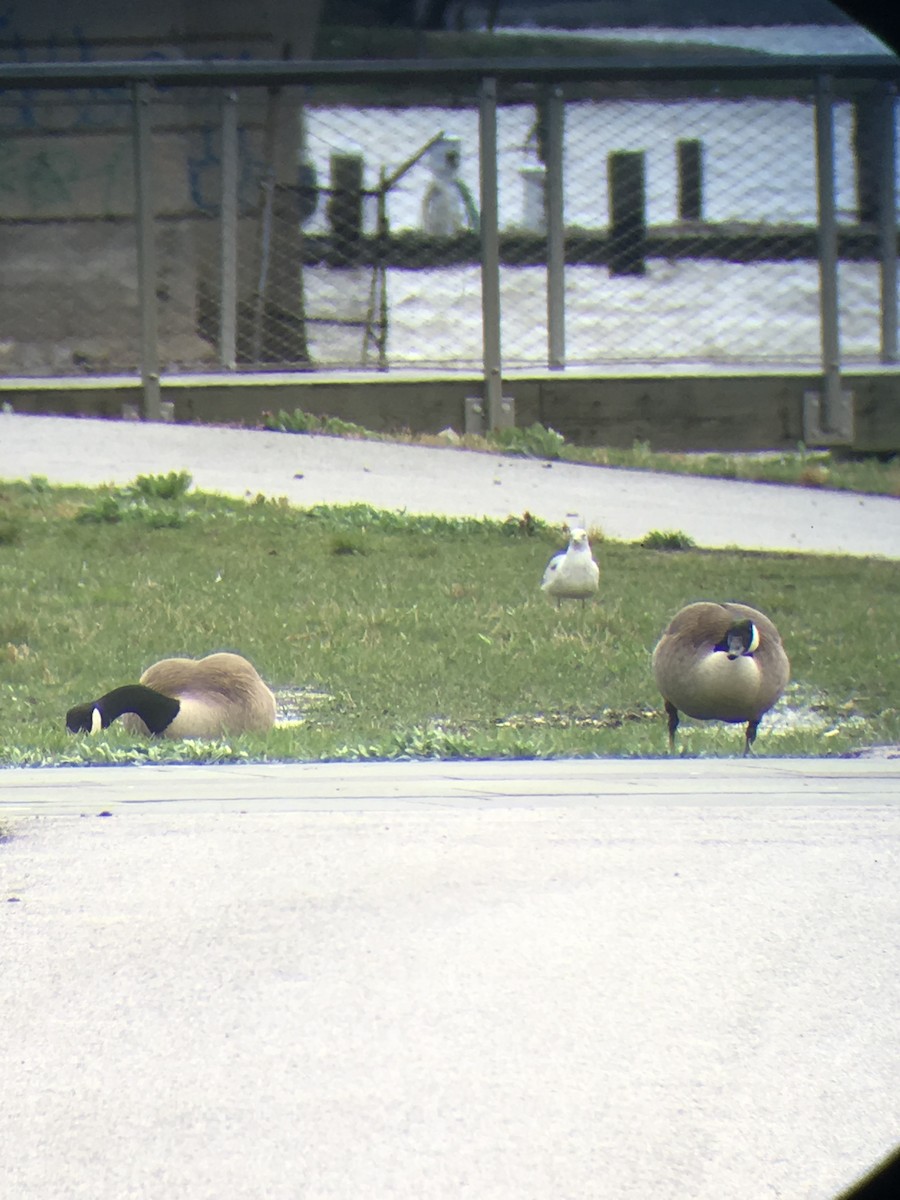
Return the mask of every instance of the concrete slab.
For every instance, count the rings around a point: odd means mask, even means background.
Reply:
[[[900,1124],[899,807],[897,762],[595,762],[572,763],[400,763],[271,768],[106,768],[0,772],[11,839],[0,847],[0,910],[4,1000],[0,1047],[6,1101],[0,1108],[4,1195],[20,1200],[221,1198],[545,1200],[558,1197],[828,1200],[892,1148]],[[89,815],[12,817],[29,803],[34,811]]]
[[[749,806],[790,805],[900,806],[900,756],[860,759],[670,759],[636,761],[623,759],[455,762],[304,763],[25,768],[0,771],[0,816],[93,814],[99,811],[133,815],[154,807],[175,813],[418,811],[443,808],[456,812],[485,809],[635,805]]]
[[[58,483],[126,483],[138,474],[188,470],[199,488],[231,495],[284,496],[295,505],[363,503],[394,510],[502,519],[527,512],[559,524],[571,513],[615,539],[636,540],[652,530],[680,530],[707,548],[735,547],[900,558],[900,503],[898,499],[557,463],[463,451],[237,429],[0,414],[0,479],[26,479],[36,474]]]

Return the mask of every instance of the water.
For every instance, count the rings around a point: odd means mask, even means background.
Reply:
[[[565,159],[565,225],[600,231],[609,224],[606,159],[613,150],[641,150],[645,153],[648,222],[653,226],[677,220],[676,143],[682,139],[700,139],[704,157],[704,215],[709,221],[814,225],[817,213],[814,118],[811,100],[689,100],[574,102],[566,106]],[[569,267],[566,273],[567,363],[818,363],[820,354],[818,267],[815,262],[734,263],[656,259],[642,278],[611,277],[605,268]],[[479,367],[482,347],[480,274],[474,266],[418,271],[389,271],[389,365]],[[416,109],[308,109],[308,148],[321,180],[327,180],[333,151],[363,155],[366,187],[375,189],[380,166],[391,172],[440,131],[460,139],[460,180],[473,196],[478,196],[478,110],[424,106]],[[781,30],[615,30],[630,40],[705,40],[790,53],[870,53],[885,49],[867,31],[853,28],[791,27]],[[546,279],[543,267],[502,269],[503,353],[508,367],[546,364]],[[500,108],[498,120],[499,225],[508,232],[523,224],[526,206],[524,173],[536,164],[533,136],[535,112],[528,104]],[[847,360],[878,361],[880,325],[879,273],[876,264],[843,263],[840,270],[842,352]],[[434,178],[425,159],[402,177],[387,199],[391,229],[421,229],[425,195]],[[851,107],[835,105],[835,162],[839,220],[855,222],[856,206]],[[313,333],[313,353],[323,362],[331,353],[358,362],[359,335],[320,328]],[[336,286],[346,291],[347,273],[312,272],[310,299],[327,311]],[[326,229],[322,205],[309,228]],[[354,289],[360,301],[366,294],[365,272]],[[374,228],[374,207],[369,207],[367,225]]]
[[[635,43],[668,44],[702,44],[785,55],[843,55],[892,54],[891,50],[868,30],[860,26],[785,25],[776,27],[758,26],[721,26],[682,28],[661,27],[581,29],[576,32],[578,36]],[[572,37],[571,31],[541,29],[525,26],[507,31],[515,34],[532,33],[544,36],[557,33],[562,37]]]

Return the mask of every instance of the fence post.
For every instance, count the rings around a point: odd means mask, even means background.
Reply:
[[[897,163],[895,124],[895,86],[887,83],[882,94],[883,118],[881,125],[882,140],[879,157],[880,166],[878,217],[881,294],[881,362],[896,363],[898,356],[898,328],[897,217],[895,199],[895,186]]]
[[[484,78],[481,84],[479,100],[479,124],[481,275],[482,297],[484,396],[488,429],[493,430],[513,426],[515,422],[513,401],[503,397],[501,365],[501,328],[499,250],[497,136],[497,83],[495,78]]]
[[[608,266],[612,275],[643,275],[645,271],[646,212],[645,157],[643,151],[615,151],[608,155],[608,169],[610,217],[608,244]]]
[[[221,133],[220,280],[219,362],[223,369],[234,370],[236,366],[237,292],[238,175],[238,97],[234,89],[223,92]]]
[[[547,271],[548,361],[550,368],[560,369],[565,366],[566,351],[565,342],[565,249],[563,171],[564,121],[564,103],[560,88],[552,88],[546,100],[546,163]]]
[[[157,268],[152,187],[152,168],[150,84],[144,80],[133,84],[133,134],[138,288],[140,311],[140,345],[142,393],[142,415],[145,420],[160,421],[162,417],[159,364],[157,297]]]
[[[833,89],[830,77],[818,76],[816,80],[815,113],[815,137],[817,174],[820,312],[823,382],[822,393],[805,393],[803,419],[804,439],[807,443],[822,445],[851,443],[853,438],[852,397],[842,391],[839,334],[838,280],[838,251],[835,189]]]
[[[680,221],[701,221],[703,206],[703,176],[702,143],[698,140],[685,139],[677,141],[678,185],[678,216]]]

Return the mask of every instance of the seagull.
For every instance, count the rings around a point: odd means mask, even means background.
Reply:
[[[599,585],[599,568],[592,554],[587,532],[582,528],[572,528],[568,547],[555,553],[546,566],[540,588],[555,599],[558,607],[563,599],[578,599],[583,603],[597,593]]]

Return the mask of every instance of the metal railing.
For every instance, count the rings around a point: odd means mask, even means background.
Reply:
[[[0,290],[0,373],[19,376],[140,372],[148,418],[160,414],[160,378],[165,371],[479,369],[486,419],[494,428],[514,420],[503,392],[503,370],[611,369],[622,365],[797,364],[821,367],[822,391],[809,396],[811,426],[826,440],[844,436],[849,415],[840,375],[846,364],[897,362],[897,267],[896,58],[866,57],[646,62],[639,59],[325,62],[167,61],[112,63],[0,64],[0,243],[5,261]]]

